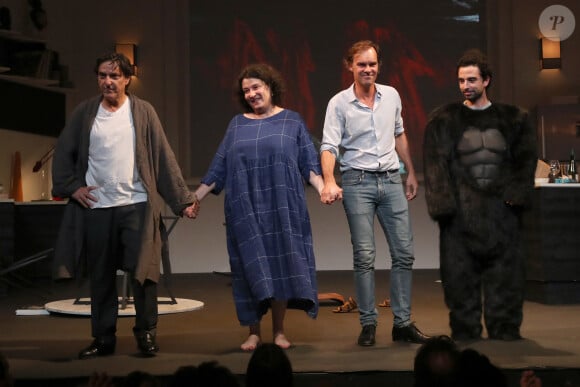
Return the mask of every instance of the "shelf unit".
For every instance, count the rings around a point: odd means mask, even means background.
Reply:
[[[3,113],[0,117],[0,128],[57,137],[65,123],[66,105],[66,93],[73,89],[60,87],[61,79],[48,79],[58,77],[57,72],[62,70],[57,53],[47,49],[47,44],[44,40],[26,36],[14,31],[0,30],[0,104],[3,108]]]
[[[0,80],[3,80],[16,83],[33,87],[43,88],[47,88],[48,90],[64,92],[71,89],[58,87],[60,82],[57,80],[38,78],[29,77],[17,75],[4,74],[0,73]]]
[[[0,39],[4,38],[5,39],[17,42],[28,43],[37,43],[44,44],[48,43],[43,39],[40,39],[28,36],[21,33],[17,31],[0,29]]]

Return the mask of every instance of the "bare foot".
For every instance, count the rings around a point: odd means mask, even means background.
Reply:
[[[255,334],[250,334],[244,343],[241,344],[241,349],[244,351],[254,351],[257,347],[261,341],[259,336]]]
[[[274,343],[283,349],[287,349],[291,347],[291,344],[283,333],[278,333],[280,334],[276,334],[274,338]]]

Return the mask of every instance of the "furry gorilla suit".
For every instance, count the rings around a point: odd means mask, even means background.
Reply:
[[[520,339],[525,281],[525,257],[520,236],[522,210],[530,204],[536,164],[536,134],[529,122],[527,113],[514,106],[494,103],[486,109],[474,110],[458,102],[441,108],[432,115],[426,129],[424,140],[424,167],[427,205],[430,216],[438,223],[440,230],[440,268],[445,300],[450,312],[450,325],[453,339],[470,340],[481,338],[482,292],[484,319],[489,338],[504,340]]]

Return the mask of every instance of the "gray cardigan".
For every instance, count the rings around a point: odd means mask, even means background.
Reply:
[[[147,279],[158,282],[160,274],[160,264],[164,237],[161,216],[164,200],[176,215],[181,215],[184,208],[193,203],[194,197],[185,182],[178,164],[165,136],[163,128],[155,111],[151,104],[133,95],[129,95],[135,130],[136,146],[135,144],[136,165],[148,196],[146,222],[143,229],[142,246],[136,271],[134,277],[142,283]],[[59,137],[55,150],[52,167],[53,185],[53,197],[69,198],[79,187],[86,186],[85,177],[88,166],[88,159],[90,131],[102,99],[100,95],[83,102],[75,109]],[[66,207],[55,250],[54,269],[55,278],[70,278],[82,273],[85,269],[83,218],[84,208],[71,198]]]

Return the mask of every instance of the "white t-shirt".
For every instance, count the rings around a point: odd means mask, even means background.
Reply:
[[[129,97],[116,112],[110,112],[100,105],[95,120],[91,129],[89,150],[88,169],[86,175],[87,186],[97,186],[98,188],[90,192],[99,199],[91,208],[104,208],[122,206],[147,201],[147,193],[141,181],[135,160],[135,133],[130,106]]]

